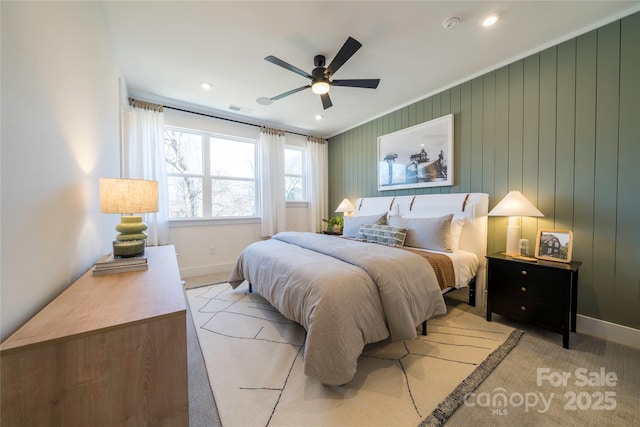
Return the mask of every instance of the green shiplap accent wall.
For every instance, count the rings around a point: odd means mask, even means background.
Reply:
[[[523,218],[523,236],[533,243],[538,228],[571,229],[574,233],[574,259],[584,262],[579,272],[578,313],[588,316],[640,329],[640,12],[627,17],[444,91],[331,138],[329,142],[329,206],[337,206],[345,196],[354,202],[359,197],[460,192],[485,192],[490,194],[490,209],[511,189],[518,189],[546,215],[543,219]],[[377,192],[377,137],[445,115],[454,113],[454,186]],[[488,253],[505,250],[506,218],[489,218]]]

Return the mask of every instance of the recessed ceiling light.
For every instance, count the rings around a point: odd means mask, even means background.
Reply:
[[[485,18],[482,23],[483,26],[485,27],[489,27],[495,24],[498,20],[498,16],[494,14],[495,15],[490,15]]]
[[[201,88],[205,90],[211,90],[213,86],[212,85],[211,83],[205,81],[201,81],[200,84]]]
[[[321,114],[317,114],[315,117],[316,120],[321,120],[323,119],[323,115]]]

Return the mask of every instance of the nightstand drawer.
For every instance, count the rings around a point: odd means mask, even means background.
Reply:
[[[557,332],[562,332],[563,314],[562,307],[558,305],[554,306],[545,304],[531,300],[513,298],[506,295],[494,295],[492,303],[492,311],[499,314],[521,321],[542,326],[550,330]]]
[[[556,306],[560,304],[562,294],[561,290],[562,284],[539,282],[534,282],[519,278],[503,278],[505,277],[495,278],[490,276],[489,281],[492,291],[518,298],[524,298],[537,301]]]
[[[531,264],[515,262],[506,262],[492,262],[491,267],[492,271],[504,278],[509,278],[521,280],[531,283],[565,284],[570,271],[543,267],[536,264]]]

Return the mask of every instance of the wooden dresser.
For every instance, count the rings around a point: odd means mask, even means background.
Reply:
[[[186,306],[174,246],[148,247],[149,269],[143,271],[94,276],[90,270],[0,345],[1,367],[1,423],[3,427],[36,426],[189,426],[188,401],[186,326]]]

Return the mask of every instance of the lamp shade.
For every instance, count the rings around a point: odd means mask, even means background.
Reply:
[[[339,205],[335,211],[336,212],[351,212],[355,211],[355,207],[353,205],[349,200],[345,198]]]
[[[515,216],[538,217],[545,217],[521,192],[514,190],[508,193],[488,214],[490,216]]]
[[[149,213],[158,211],[158,182],[153,180],[100,178],[100,206],[101,212],[106,213],[132,214],[137,213]]]

